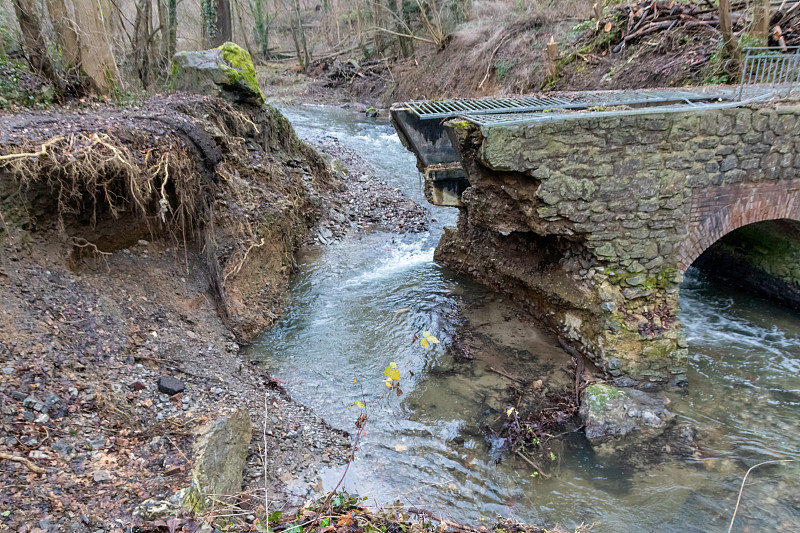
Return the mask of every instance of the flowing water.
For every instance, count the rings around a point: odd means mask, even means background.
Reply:
[[[536,329],[504,299],[435,264],[431,258],[443,226],[455,224],[456,210],[429,207],[433,220],[429,233],[402,235],[373,231],[325,248],[308,249],[299,253],[284,320],[254,343],[251,354],[262,359],[274,375],[286,380],[291,397],[314,408],[329,424],[353,432],[359,408],[348,408],[361,399],[373,410],[360,449],[343,486],[352,493],[368,495],[378,504],[402,500],[463,522],[509,516],[533,523],[573,527],[583,522],[596,524],[593,531],[636,532],[726,531],[745,470],[762,461],[800,457],[800,319],[796,313],[732,290],[690,270],[681,292],[681,316],[690,342],[691,362],[689,393],[675,397],[671,406],[679,421],[696,427],[698,451],[680,459],[664,453],[635,468],[621,460],[600,462],[580,433],[569,434],[561,446],[552,479],[543,480],[522,463],[499,459],[500,442],[484,432],[485,424],[497,427],[511,392],[509,380],[488,368],[532,379],[538,376],[556,391],[570,382],[563,369],[565,356],[549,333]],[[302,138],[334,137],[373,163],[384,180],[426,206],[414,157],[403,148],[389,123],[363,120],[350,110],[310,106],[284,110]],[[800,465],[796,463],[763,466],[751,473],[737,518],[737,531],[800,531]],[[448,348],[462,329],[469,328],[477,345],[474,361],[456,361]],[[383,369],[395,361],[402,372],[403,395],[384,397]],[[430,331],[443,342],[427,350],[412,339],[423,331]],[[326,470],[322,479],[325,490],[331,490],[340,479],[342,467]]]

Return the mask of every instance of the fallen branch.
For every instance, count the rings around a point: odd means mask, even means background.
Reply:
[[[518,383],[524,386],[527,384],[523,381],[519,379],[509,375],[501,371],[497,370],[492,367],[488,367],[489,370],[508,379]]]
[[[540,467],[537,465],[520,450],[516,450],[516,454],[531,466],[545,479],[549,479],[551,476],[542,471]]]
[[[30,470],[36,473],[42,474],[47,473],[45,469],[36,465],[29,460],[23,457],[7,454],[0,451],[0,459],[21,463],[25,466]]]

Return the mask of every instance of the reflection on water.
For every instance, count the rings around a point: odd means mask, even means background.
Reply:
[[[569,526],[596,522],[595,531],[725,531],[745,470],[762,460],[797,457],[800,446],[800,321],[797,314],[731,290],[690,271],[682,289],[681,316],[689,338],[692,363],[688,395],[674,397],[671,407],[681,421],[697,427],[699,451],[690,458],[657,457],[647,467],[631,468],[620,462],[600,463],[580,434],[568,435],[552,480],[534,479],[525,464],[494,460],[502,443],[487,437],[482,428],[499,420],[512,393],[509,381],[487,369],[491,367],[532,379],[541,378],[555,390],[568,384],[563,355],[550,335],[531,326],[506,300],[432,263],[432,253],[442,227],[425,234],[400,236],[381,232],[358,236],[322,250],[312,249],[300,253],[284,320],[255,343],[253,350],[286,385],[292,397],[312,407],[333,425],[352,431],[356,413],[347,406],[363,397],[373,406],[383,391],[383,367],[393,360],[403,372],[403,397],[387,397],[373,413],[359,454],[347,477],[346,488],[382,503],[402,499],[464,522],[500,514],[534,522]],[[313,107],[286,112],[304,138],[331,135],[355,149],[387,174],[381,177],[421,202],[422,192],[414,162],[387,125],[367,122],[344,110]],[[800,469],[798,464],[762,467],[752,473],[738,514],[749,531],[800,531]],[[456,361],[449,348],[456,333],[467,329],[476,343],[474,361]],[[411,340],[423,330],[430,330],[444,342],[427,351]],[[331,469],[323,479],[326,490],[334,487],[342,469]],[[456,214],[437,209],[435,217],[452,225]]]

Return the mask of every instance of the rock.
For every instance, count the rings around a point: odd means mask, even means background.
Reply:
[[[213,502],[207,496],[213,494],[215,500],[225,501],[224,495],[233,495],[241,491],[244,471],[252,430],[249,412],[245,410],[239,410],[227,416],[220,417],[205,425],[200,431],[195,443],[195,461],[191,472],[192,484],[183,498],[183,506],[197,512],[209,508]]]
[[[184,383],[176,378],[169,376],[163,376],[158,379],[157,385],[159,392],[172,396],[173,395],[183,392],[185,388]]]
[[[138,516],[147,521],[156,520],[178,515],[181,507],[168,501],[152,498],[144,501],[135,507],[133,511],[134,516]]]
[[[23,406],[29,409],[40,412],[47,412],[47,407],[45,403],[39,400],[32,396],[29,396],[23,400]]]
[[[97,470],[93,472],[93,480],[97,483],[99,483],[111,481],[111,476],[109,472],[102,470]]]
[[[649,438],[661,434],[674,417],[666,408],[666,401],[662,396],[633,389],[621,389],[607,384],[594,384],[586,388],[580,410],[580,414],[584,425],[587,438],[594,443],[608,437],[617,436],[624,436],[634,432],[647,431]]]
[[[171,80],[176,90],[186,91],[223,97],[235,103],[253,105],[259,107],[265,103],[265,97],[258,85],[252,60],[249,53],[234,43],[228,42],[217,48],[199,51],[183,51],[174,55]]]

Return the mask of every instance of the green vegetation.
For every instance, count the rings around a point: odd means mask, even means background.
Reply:
[[[515,61],[503,58],[498,58],[500,59],[495,60],[495,70],[497,81],[501,83],[505,80],[509,73],[514,67],[514,62]]]

